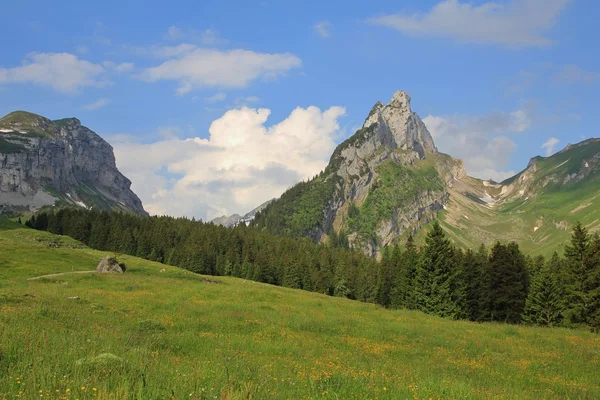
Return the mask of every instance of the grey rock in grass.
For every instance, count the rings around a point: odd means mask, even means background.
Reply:
[[[124,264],[119,263],[115,257],[106,256],[97,266],[96,270],[100,273],[124,273]]]

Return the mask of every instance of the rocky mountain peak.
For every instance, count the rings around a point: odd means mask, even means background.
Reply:
[[[0,211],[14,212],[33,211],[45,205],[77,205],[85,208],[116,209],[146,215],[139,198],[130,190],[131,182],[117,170],[112,146],[98,135],[86,127],[77,118],[67,118],[54,121],[33,113],[22,111],[16,111],[0,119]]]
[[[410,103],[411,99],[409,94],[402,90],[395,92],[388,104],[384,106],[381,102],[377,102],[372,109],[363,125],[363,129],[372,129],[379,142],[384,145],[392,149],[397,148],[416,151],[420,158],[424,158],[427,153],[438,153],[437,149],[430,134],[425,125],[416,113],[412,112]]]
[[[411,99],[409,94],[403,90],[400,90],[395,92],[387,106],[403,109],[402,110],[405,112],[411,113],[410,103]]]

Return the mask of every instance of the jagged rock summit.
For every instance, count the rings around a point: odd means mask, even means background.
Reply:
[[[255,225],[268,228],[277,233],[309,236],[315,241],[324,241],[333,236],[346,236],[350,246],[361,249],[367,254],[376,255],[381,247],[394,243],[405,232],[415,232],[424,224],[432,220],[448,201],[448,188],[466,175],[462,162],[438,152],[431,135],[420,118],[411,108],[411,97],[404,91],[396,91],[387,105],[377,102],[368,115],[361,129],[336,148],[325,171],[312,181],[298,184],[256,217]]]
[[[34,211],[45,205],[75,205],[85,208],[93,208],[111,210],[116,209],[143,215],[147,215],[140,200],[130,189],[131,182],[117,170],[112,147],[103,139],[85,126],[76,118],[68,118],[53,121],[39,115],[23,111],[16,111],[0,119],[0,212],[13,212]]]
[[[411,109],[409,94],[404,91],[397,91],[392,97],[389,103],[385,106],[380,102],[376,103],[363,125],[363,129],[367,129],[374,125],[375,136],[379,138],[381,143],[393,148],[397,147],[406,150],[415,150],[422,159],[427,152],[432,153],[438,152],[431,135],[422,121]]]

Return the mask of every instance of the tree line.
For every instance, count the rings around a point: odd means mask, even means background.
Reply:
[[[488,249],[482,245],[479,249],[464,251],[452,245],[437,221],[428,233],[422,246],[417,246],[411,236],[403,246],[385,248],[380,262],[347,248],[314,243],[309,239],[273,235],[265,230],[241,225],[229,228],[184,218],[135,216],[130,214],[91,210],[61,209],[57,211],[44,211],[32,217],[26,224],[33,228],[70,236],[96,249],[123,253],[184,268],[193,272],[210,275],[229,275],[262,282],[379,304],[388,308],[417,310],[447,318],[556,326],[600,328],[600,236],[589,234],[581,224],[575,225],[571,241],[562,257],[555,252],[551,258],[525,256],[516,243],[497,243]]]

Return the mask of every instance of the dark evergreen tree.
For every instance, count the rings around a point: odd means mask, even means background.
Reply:
[[[524,313],[522,318],[524,322],[538,325],[553,326],[557,324],[562,320],[565,307],[564,300],[564,290],[556,274],[551,271],[550,262],[546,265],[541,267],[532,278],[532,282],[525,305]]]
[[[586,229],[579,221],[573,229],[570,245],[565,247],[565,265],[564,278],[567,302],[567,308],[565,312],[566,321],[568,325],[576,326],[586,323],[588,316],[588,291],[586,287],[586,279],[590,271],[587,269],[591,266],[588,260],[590,249],[589,243],[591,239]]]
[[[464,281],[465,301],[466,317],[472,321],[478,320],[480,313],[480,305],[482,298],[482,281],[483,271],[485,267],[485,262],[487,258],[487,253],[483,244],[478,253],[474,253],[470,248],[465,254],[463,258],[462,265]]]
[[[523,312],[527,295],[527,274],[525,257],[521,252],[518,245],[515,243],[504,245],[498,242],[494,246],[491,251],[486,278],[486,291],[484,295],[486,299],[484,307],[484,319],[503,322],[516,323],[520,322],[521,316]]]
[[[418,310],[444,317],[455,318],[463,314],[453,292],[457,277],[456,267],[454,263],[454,250],[439,223],[435,220],[432,230],[427,234],[426,243],[422,255],[422,260],[416,272],[415,287],[415,300]]]

